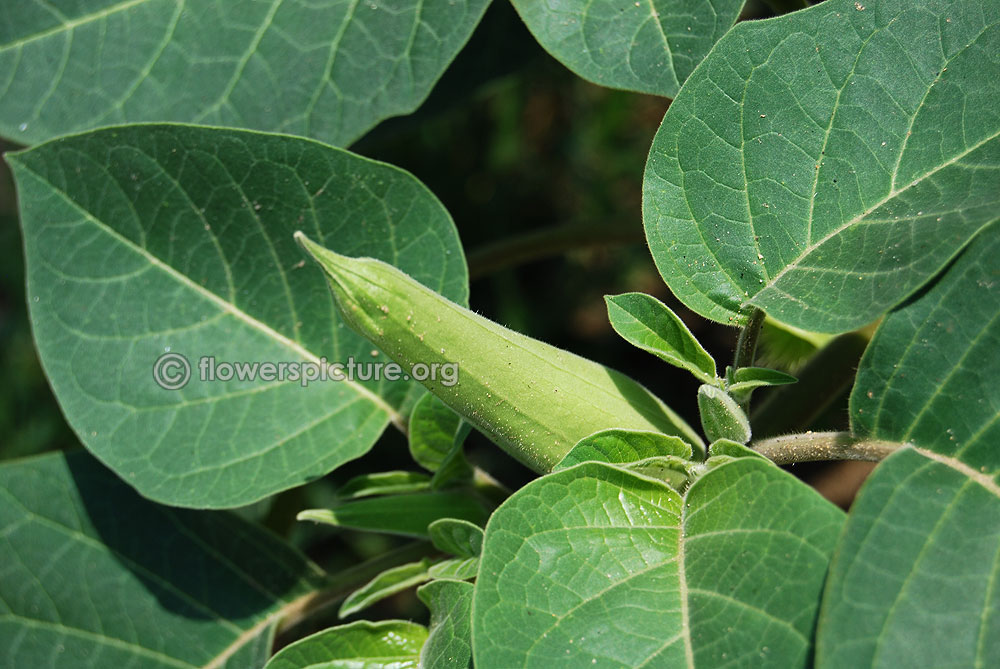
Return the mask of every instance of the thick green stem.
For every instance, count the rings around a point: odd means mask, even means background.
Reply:
[[[470,252],[468,258],[470,279],[477,279],[502,269],[519,265],[532,261],[562,254],[570,250],[587,247],[637,243],[644,240],[644,233],[641,226],[620,226],[605,224],[594,225],[564,224],[505,239]]]
[[[902,446],[901,443],[855,437],[846,432],[809,432],[783,436],[756,441],[751,444],[751,448],[779,464],[789,464],[816,461],[849,460],[880,461]]]

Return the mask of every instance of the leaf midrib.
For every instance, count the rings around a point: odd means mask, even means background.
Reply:
[[[136,6],[148,3],[150,0],[128,0],[99,11],[83,15],[75,19],[61,22],[59,25],[6,44],[0,44],[0,53],[12,49],[17,49],[29,43],[64,32],[71,31],[84,24],[101,19],[114,14],[128,10]]]
[[[195,282],[175,268],[159,259],[145,248],[138,245],[95,217],[71,198],[68,194],[22,161],[11,155],[8,159],[33,175],[96,227],[141,256],[154,267],[164,272],[183,286],[215,305],[221,310],[275,341],[308,362],[319,365],[320,358],[296,342]],[[367,388],[348,378],[341,381],[386,413],[392,423],[405,433],[405,424],[402,416],[382,398]]]
[[[815,250],[852,226],[863,221],[870,214],[927,178],[952,165],[979,148],[1000,136],[1000,129],[965,150],[918,177],[906,185],[898,189],[891,189],[888,194],[854,217],[838,226],[819,240],[806,246],[799,256],[774,275],[764,289],[757,292],[749,301],[744,303],[745,306],[754,304],[758,296],[766,292],[777,284],[781,277],[790,271],[799,268],[799,264]]]

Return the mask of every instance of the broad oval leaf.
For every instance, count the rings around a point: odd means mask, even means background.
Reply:
[[[391,620],[378,622],[359,621],[325,630],[304,638],[282,649],[267,663],[265,669],[355,669],[359,667],[366,669],[417,669],[421,649],[427,638],[427,628],[408,621]]]
[[[851,400],[852,428],[861,435],[911,444],[880,464],[858,495],[832,565],[818,637],[818,666],[928,667],[951,666],[991,666],[1000,662],[1000,588],[1000,483],[1000,263],[1000,223],[984,230],[926,292],[889,314],[878,329],[861,363]]]
[[[701,345],[680,318],[667,306],[652,296],[641,293],[627,293],[615,296],[605,296],[611,324],[615,331],[630,343],[657,356],[670,364],[687,370],[704,383],[716,383],[716,362]]]
[[[383,119],[415,110],[476,27],[490,0],[383,0],[368,2],[340,0],[259,0],[217,3],[174,0],[85,0],[73,3],[5,2],[0,35],[0,134],[26,145],[59,135],[117,123],[152,121],[176,121],[226,125],[306,135],[341,146],[349,144]]]
[[[269,655],[275,627],[285,613],[301,606],[324,581],[322,572],[289,545],[229,512],[200,512],[164,507],[145,500],[82,450],[68,454],[57,453],[0,465],[0,554],[4,555],[0,588],[0,664],[7,667],[46,667],[74,669],[138,666],[151,669],[189,667],[242,669],[261,666]]]
[[[870,322],[925,283],[982,227],[996,218],[1000,199],[1000,4],[978,0],[878,1],[833,0],[771,20],[741,23],[720,40],[671,105],[656,136],[646,168],[643,207],[647,239],[658,268],[673,292],[695,312],[723,323],[740,324],[753,305],[791,326],[827,332],[847,331]]]
[[[309,363],[315,371],[323,361],[364,364],[386,360],[338,318],[323,273],[307,261],[291,236],[303,227],[350,253],[386,258],[456,301],[467,299],[467,273],[452,219],[430,192],[406,172],[310,140],[240,131],[169,125],[114,128],[57,140],[9,157],[17,182],[25,243],[29,308],[42,364],[69,423],[92,452],[147,497],[174,505],[213,507],[242,505],[315,478],[367,451],[391,420],[403,424],[399,408],[415,383],[383,380],[305,381],[294,376],[222,380],[218,364]],[[164,361],[183,356],[191,375],[187,384],[174,391],[160,385],[154,376]]]
[[[789,668],[809,665],[812,630],[829,557],[842,523],[843,514],[802,483],[764,460],[745,458],[719,466],[698,479],[683,497],[664,484],[608,465],[591,462],[548,475],[523,487],[495,512],[487,527],[473,607],[473,650],[477,666],[715,667],[730,664]]]
[[[511,0],[530,31],[545,49],[576,74],[595,83],[610,87],[673,97],[689,74],[738,17],[745,0],[642,0],[567,0],[557,3],[534,0]]]
[[[466,669],[472,667],[471,630],[471,613],[474,589],[472,584],[450,580],[437,580],[421,587],[418,591],[418,595],[431,611],[430,633],[421,651],[420,666],[429,669]]]

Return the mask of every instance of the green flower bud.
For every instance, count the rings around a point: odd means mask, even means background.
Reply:
[[[698,403],[702,426],[705,436],[712,442],[720,440],[728,440],[741,444],[745,444],[750,440],[751,434],[750,425],[745,413],[728,393],[713,385],[705,384],[699,387],[698,396]]]
[[[370,258],[350,258],[329,251],[297,232],[295,238],[325,271],[339,307],[347,323],[407,370],[417,363],[428,365],[458,364],[458,383],[445,385],[439,377],[422,380],[423,385],[510,454],[538,472],[549,472],[580,439],[600,430],[615,428],[656,431],[680,437],[700,448],[704,447],[698,435],[675,413],[635,381],[611,369],[503,327],[444,298],[389,264]]]

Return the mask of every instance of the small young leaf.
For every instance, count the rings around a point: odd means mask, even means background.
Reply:
[[[727,439],[720,439],[713,442],[709,447],[708,453],[710,457],[728,456],[734,458],[750,457],[768,460],[764,455],[738,442]]]
[[[641,293],[628,293],[615,296],[605,296],[610,322],[615,331],[630,343],[652,354],[673,365],[687,370],[704,383],[717,383],[715,361],[701,345],[679,317],[664,304],[652,296]]]
[[[430,632],[420,654],[420,666],[432,669],[469,669],[472,665],[471,625],[472,605],[474,585],[460,581],[448,580],[438,580],[421,587],[417,592],[418,596],[428,607],[431,613]]]
[[[759,387],[793,384],[797,382],[796,377],[777,370],[759,367],[743,367],[732,372],[731,379],[727,389],[731,393],[740,393],[754,390]]]
[[[428,637],[428,632],[423,626],[406,621],[391,620],[378,622],[360,621],[327,629],[302,639],[284,648],[272,657],[264,669],[289,669],[359,667],[366,669],[394,669],[417,666],[421,650]]]
[[[471,558],[480,556],[483,536],[483,530],[478,526],[470,522],[453,518],[444,518],[431,523],[428,528],[429,535],[435,547],[456,557]]]
[[[564,469],[586,461],[593,461],[613,463],[628,463],[652,457],[668,455],[689,460],[692,456],[692,449],[688,443],[677,437],[649,431],[614,429],[609,429],[597,432],[581,439],[557,465],[555,469]]]
[[[700,387],[698,393],[698,403],[702,426],[706,437],[713,442],[722,439],[726,439],[743,444],[749,442],[751,435],[751,431],[748,419],[743,411],[729,394],[717,387],[705,384]]]
[[[431,560],[426,558],[420,561],[403,565],[389,569],[379,574],[365,585],[351,593],[343,602],[338,612],[338,618],[344,618],[364,609],[381,600],[412,587],[428,581],[431,577],[428,570],[431,565]]]
[[[477,577],[480,560],[479,558],[456,558],[442,561],[431,566],[428,571],[432,578],[437,579],[444,579],[467,580]]]
[[[409,418],[408,431],[409,447],[411,455],[418,464],[432,472],[437,471],[453,448],[468,433],[462,429],[466,424],[461,417],[447,406],[435,394],[427,393],[415,405]]]
[[[489,514],[478,501],[466,494],[455,492],[430,492],[369,498],[351,502],[329,509],[313,509],[300,512],[296,519],[314,521],[341,527],[409,536],[428,537],[428,525],[442,518],[458,518],[477,523],[484,523]]]
[[[407,493],[424,491],[429,489],[431,484],[431,477],[417,472],[396,471],[360,475],[353,478],[336,490],[337,496],[342,499],[353,499],[370,496]]]

